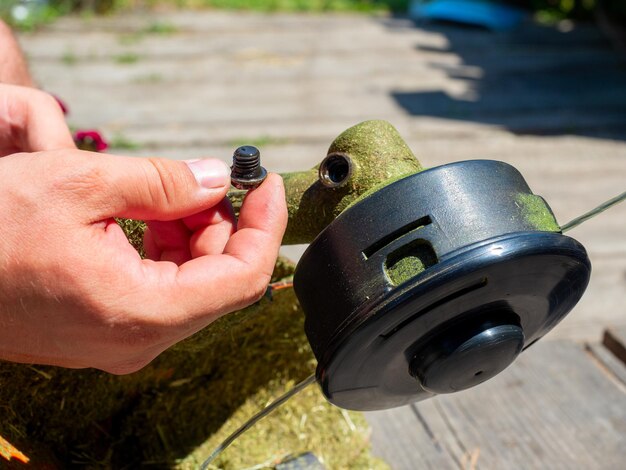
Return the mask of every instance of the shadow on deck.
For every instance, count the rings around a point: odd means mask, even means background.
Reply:
[[[626,63],[621,60],[598,29],[592,25],[577,26],[567,32],[530,23],[506,34],[446,24],[419,24],[419,28],[445,35],[449,47],[441,49],[419,44],[415,46],[420,52],[453,53],[461,58],[461,64],[453,65],[431,62],[430,66],[443,70],[451,80],[465,82],[465,93],[454,96],[441,90],[393,91],[392,96],[400,106],[413,115],[483,123],[501,127],[520,135],[574,135],[621,140],[626,140]],[[386,23],[391,28],[406,26],[406,21],[391,20]],[[415,76],[416,84],[421,78]]]

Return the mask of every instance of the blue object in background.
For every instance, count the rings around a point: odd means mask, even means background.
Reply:
[[[412,0],[409,6],[409,16],[415,20],[439,20],[457,22],[463,24],[479,26],[498,31],[513,29],[529,14],[524,10],[501,3],[487,0]]]

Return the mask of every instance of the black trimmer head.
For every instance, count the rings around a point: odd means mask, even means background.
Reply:
[[[495,161],[467,161],[433,168],[391,183],[345,210],[311,244],[297,265],[294,281],[296,294],[306,315],[305,331],[318,361],[316,376],[328,400],[344,409],[371,410],[395,407],[443,393],[455,392],[480,384],[505,369],[525,349],[552,329],[579,301],[588,283],[591,267],[585,250],[577,241],[562,234],[543,198],[533,195],[520,173],[508,164]]]

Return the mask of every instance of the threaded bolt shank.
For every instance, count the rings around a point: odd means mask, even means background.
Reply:
[[[239,189],[247,190],[256,188],[263,182],[267,175],[267,171],[261,166],[259,150],[255,146],[246,145],[238,148],[234,151],[233,158],[233,163],[231,169],[231,181],[233,186]]]

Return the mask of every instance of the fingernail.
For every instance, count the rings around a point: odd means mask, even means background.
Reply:
[[[193,160],[185,162],[194,175],[198,183],[203,187],[209,189],[230,185],[230,176],[231,170],[225,162],[215,159],[203,159],[199,160]]]

